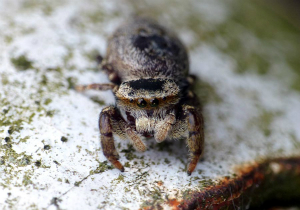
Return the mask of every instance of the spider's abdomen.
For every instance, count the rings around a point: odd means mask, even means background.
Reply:
[[[130,80],[137,80],[143,78],[167,78],[177,80],[187,77],[189,67],[188,64],[188,57],[186,49],[176,36],[161,26],[149,19],[138,17],[134,17],[117,29],[108,42],[108,47],[106,57],[104,63],[111,65],[112,69],[117,73],[121,81],[122,82]]]

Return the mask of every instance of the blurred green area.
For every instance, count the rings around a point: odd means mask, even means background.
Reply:
[[[225,21],[218,21],[221,23],[213,24],[205,18],[196,5],[206,3],[190,0],[182,2],[171,0],[167,0],[161,3],[150,3],[145,0],[139,1],[127,0],[137,14],[153,16],[159,19],[164,19],[171,20],[170,27],[183,28],[187,28],[193,31],[196,36],[195,41],[190,43],[188,47],[192,50],[203,43],[207,43],[228,55],[232,57],[236,64],[235,72],[240,74],[253,73],[263,76],[274,76],[278,79],[289,83],[286,85],[295,90],[300,91],[300,61],[299,57],[300,53],[300,2],[289,0],[285,1],[275,0],[260,0],[250,1],[226,0],[218,3],[225,6],[229,11]],[[290,78],[286,79],[287,75],[292,75]]]

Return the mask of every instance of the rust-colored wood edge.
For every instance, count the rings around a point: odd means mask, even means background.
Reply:
[[[236,170],[238,174],[233,178],[225,178],[215,185],[206,188],[199,192],[192,192],[187,199],[180,201],[171,200],[167,203],[173,209],[185,209],[183,210],[192,209],[244,209],[257,207],[266,202],[272,200],[287,202],[298,199],[300,203],[300,157],[291,157],[289,158],[279,158],[262,161],[262,162],[242,167]]]

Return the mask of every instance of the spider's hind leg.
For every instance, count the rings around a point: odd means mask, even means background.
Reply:
[[[104,71],[108,76],[108,78],[112,83],[119,84],[121,83],[121,80],[118,74],[113,68],[111,64],[105,62],[105,59],[101,64],[100,68],[104,70]]]
[[[92,83],[94,84],[86,85],[76,85],[75,88],[76,91],[81,92],[87,90],[98,90],[102,91],[111,90],[114,92],[115,92],[118,86],[112,83],[102,83],[100,84],[96,83]]]
[[[191,74],[187,76],[187,80],[188,82],[191,86],[194,85],[194,84],[197,79],[197,77],[195,75]]]

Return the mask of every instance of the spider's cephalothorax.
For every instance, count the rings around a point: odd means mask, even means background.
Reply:
[[[113,134],[117,135],[124,139],[129,139],[137,151],[146,151],[146,146],[142,140],[142,136],[153,136],[157,142],[161,142],[167,139],[173,139],[186,138],[188,147],[190,152],[190,161],[187,171],[189,175],[193,172],[202,153],[204,138],[203,125],[204,125],[199,102],[191,90],[193,78],[188,75],[188,57],[185,48],[176,36],[153,21],[146,18],[138,17],[134,17],[118,28],[108,42],[108,47],[106,56],[101,62],[101,67],[107,74],[112,83],[104,84],[93,84],[85,86],[77,86],[76,89],[80,91],[88,89],[108,90],[112,89],[116,98],[116,105],[106,107],[101,111],[99,119],[99,125],[101,136],[101,143],[104,155],[114,166],[124,172],[124,168],[118,160],[119,156],[115,148]]]

